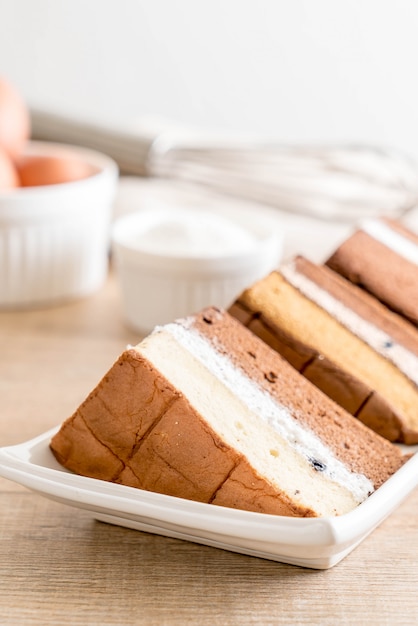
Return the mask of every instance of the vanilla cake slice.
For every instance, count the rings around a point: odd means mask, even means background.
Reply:
[[[60,463],[76,473],[133,487],[218,505],[280,515],[315,517],[341,515],[353,509],[362,502],[403,464],[405,458],[394,445],[377,435],[339,407],[302,376],[273,350],[223,310],[208,308],[197,314],[157,328],[137,346],[127,349],[72,416],[63,424],[51,442],[51,449]]]
[[[390,310],[368,293],[346,280],[326,266],[317,265],[299,255],[244,291],[230,308],[230,312],[246,326],[282,355],[300,372],[341,406],[388,440],[408,444],[418,444],[418,330],[410,323]]]

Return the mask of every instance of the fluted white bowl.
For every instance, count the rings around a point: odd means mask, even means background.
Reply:
[[[153,246],[152,237],[146,238],[151,224],[165,221],[193,219],[199,221],[199,209],[180,210],[175,207],[166,207],[160,210],[156,209],[135,211],[117,219],[112,230],[112,244],[116,273],[119,280],[124,318],[128,326],[142,333],[150,332],[154,327],[194,313],[209,305],[227,308],[243,289],[266,274],[279,264],[282,254],[282,237],[271,221],[243,209],[219,213],[219,218],[228,220],[227,224],[239,226],[239,233],[247,232],[252,241],[247,245],[242,240],[238,247],[235,241],[231,241],[231,250],[222,245],[217,252],[216,240],[212,249],[199,251],[197,244],[191,250],[186,244],[183,251],[167,240],[167,250],[163,245]],[[202,220],[202,230],[207,225]]]
[[[101,287],[107,274],[108,264],[112,210],[118,177],[118,168],[114,161],[101,153],[73,146],[43,142],[29,142],[27,153],[32,155],[65,156],[81,160],[91,167],[93,174],[86,178],[67,183],[21,188],[0,192],[0,308],[13,309],[47,306],[88,295]]]

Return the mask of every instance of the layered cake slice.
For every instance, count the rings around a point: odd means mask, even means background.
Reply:
[[[229,311],[252,331],[282,355],[301,373],[335,401],[374,430],[389,440],[411,444],[418,443],[418,330],[358,287],[350,283],[327,267],[315,265],[303,257],[297,257],[243,292]]]
[[[210,307],[196,315],[158,328],[137,346],[127,349],[73,415],[62,426],[51,442],[51,450],[62,465],[79,474],[142,489],[217,505],[286,516],[334,516],[350,511],[363,501],[403,464],[404,458],[397,448],[354,419],[318,390],[266,344],[225,312]]]
[[[418,236],[399,222],[386,218],[365,221],[354,234],[341,244],[327,261],[326,265],[346,278],[372,294],[387,306],[402,315],[416,326],[418,325]]]

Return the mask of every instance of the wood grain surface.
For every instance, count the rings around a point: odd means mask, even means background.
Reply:
[[[268,561],[97,522],[86,512],[53,502],[10,481],[0,478],[0,625],[8,625],[168,625],[302,624],[319,625],[351,624],[406,625],[418,624],[418,494],[417,490],[373,533],[337,566],[327,571],[316,571]],[[123,325],[119,292],[111,275],[106,286],[95,295],[80,301],[44,310],[0,313],[0,446],[23,442],[59,424],[76,408],[128,343],[135,343],[141,338]]]

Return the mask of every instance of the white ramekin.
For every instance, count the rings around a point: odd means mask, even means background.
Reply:
[[[150,214],[155,218],[156,212],[162,220],[176,214],[177,208],[166,209],[139,210],[116,219],[112,232],[112,249],[116,272],[120,285],[123,314],[128,326],[141,333],[148,333],[155,327],[196,312],[209,305],[227,308],[242,290],[272,270],[280,261],[282,253],[282,239],[276,224],[245,211],[230,211],[220,214],[247,230],[254,239],[254,245],[249,249],[230,254],[207,255],[154,252],[147,246],[142,245]],[[182,210],[182,216],[193,209]]]
[[[27,153],[33,155],[52,155],[72,157],[87,162],[95,173],[87,178],[73,182],[35,187],[20,188],[6,192],[0,192],[0,308],[27,308],[51,305],[90,294],[101,286],[107,274],[113,199],[116,192],[118,169],[114,161],[101,153],[73,146],[43,142],[29,142]]]

